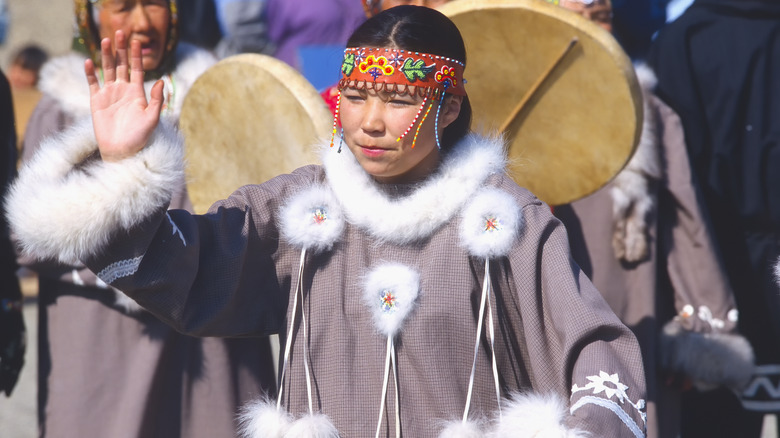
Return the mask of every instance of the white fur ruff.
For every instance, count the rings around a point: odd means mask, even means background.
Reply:
[[[510,195],[497,189],[484,189],[477,194],[464,210],[460,227],[460,235],[463,245],[471,255],[484,258],[493,258],[507,255],[518,234],[522,232],[525,222],[524,218],[518,205]]]
[[[443,430],[439,433],[438,438],[484,438],[488,436],[482,431],[482,424],[476,422],[468,421],[465,423],[459,420],[460,421],[454,421],[447,423]]]
[[[566,427],[563,421],[570,415],[567,403],[555,394],[544,395],[529,393],[523,394],[514,394],[510,399],[506,400],[503,406],[501,419],[497,420],[495,428],[491,437],[498,438],[584,438],[590,435],[583,431]]]
[[[24,254],[40,259],[55,259],[71,264],[101,251],[107,243],[111,234],[119,229],[128,230],[143,221],[151,211],[166,206],[175,191],[184,184],[184,167],[181,141],[174,129],[162,122],[154,133],[149,145],[135,156],[115,163],[104,162],[98,159],[85,164],[84,169],[74,169],[97,150],[91,123],[81,123],[55,138],[45,141],[30,163],[22,168],[18,178],[9,191],[5,206],[10,224],[20,243]]]
[[[293,421],[292,415],[283,410],[278,410],[275,402],[268,399],[263,398],[248,403],[242,407],[238,417],[239,427],[238,433],[241,438],[281,438],[285,437]]]
[[[502,172],[505,166],[503,143],[497,139],[487,139],[474,135],[469,135],[456,145],[446,156],[438,172],[429,178],[412,194],[399,200],[392,199],[382,192],[370,175],[365,172],[348,149],[339,154],[331,148],[324,148],[322,159],[329,183],[343,208],[348,221],[369,233],[378,240],[407,244],[427,237],[457,214],[467,200],[471,198],[491,174]]]
[[[344,227],[344,219],[340,208],[331,191],[326,187],[317,186],[306,190],[294,196],[282,210],[280,214],[280,227],[283,238],[295,246],[316,252],[321,252],[329,250],[342,234]]]
[[[416,308],[420,282],[419,273],[406,266],[394,262],[374,268],[365,278],[363,302],[372,312],[374,323],[378,331],[388,337],[393,337],[400,331],[405,318]]]
[[[661,347],[662,365],[665,369],[683,374],[690,377],[695,383],[703,388],[710,388],[722,385],[738,391],[748,384],[754,370],[754,357],[752,347],[745,338],[737,334],[710,332],[712,333],[701,333],[685,330],[678,322],[673,320],[666,324],[663,329]]]

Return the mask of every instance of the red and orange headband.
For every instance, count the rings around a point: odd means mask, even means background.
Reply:
[[[437,99],[443,94],[466,95],[463,78],[464,64],[457,60],[441,56],[395,49],[359,47],[361,48],[346,48],[342,68],[342,78],[339,83],[339,89],[350,88],[367,88],[405,94],[410,92],[409,86],[413,86],[416,93],[423,97]]]

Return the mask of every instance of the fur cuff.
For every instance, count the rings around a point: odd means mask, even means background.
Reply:
[[[524,394],[516,394],[504,403],[501,419],[497,423],[492,437],[498,438],[521,437],[578,438],[585,438],[589,436],[587,432],[576,429],[570,429],[564,424],[564,420],[569,416],[569,408],[566,402],[554,394],[544,395],[529,393]]]
[[[740,335],[714,332],[710,333],[700,333],[686,330],[674,319],[665,325],[662,333],[661,352],[662,368],[673,373],[679,373],[691,378],[698,387],[706,387],[723,386],[739,391],[749,382],[754,368],[754,359],[752,347],[746,339]]]
[[[775,278],[778,284],[779,287],[780,285],[780,257],[774,267]]]
[[[24,254],[40,259],[56,259],[65,263],[73,263],[100,252],[108,242],[111,234],[119,229],[129,230],[144,220],[154,210],[165,207],[169,203],[173,193],[184,185],[184,169],[182,143],[173,127],[161,123],[154,133],[148,146],[135,156],[115,163],[104,162],[93,157],[98,151],[91,122],[87,121],[43,142],[38,153],[19,173],[19,177],[10,190],[5,206],[10,224],[19,241]]]

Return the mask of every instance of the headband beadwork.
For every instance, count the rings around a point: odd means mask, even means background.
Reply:
[[[360,47],[346,49],[342,66],[342,78],[339,83],[339,89],[349,88],[382,90],[402,94],[410,93],[410,85],[422,97],[437,99],[443,94],[466,95],[463,77],[464,63],[452,58],[397,49]]]

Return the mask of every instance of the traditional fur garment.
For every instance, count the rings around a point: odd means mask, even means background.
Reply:
[[[601,436],[643,436],[644,424],[644,384],[637,344],[617,320],[588,281],[571,263],[564,230],[540,201],[506,177],[502,142],[470,135],[447,154],[437,172],[415,186],[382,187],[365,173],[350,152],[324,148],[323,166],[308,166],[256,186],[245,186],[200,217],[181,211],[165,212],[165,181],[156,189],[136,189],[111,204],[91,203],[93,216],[143,202],[148,210],[118,222],[92,221],[68,231],[110,238],[93,240],[94,248],[78,254],[102,276],[183,332],[205,336],[225,336],[285,333],[285,372],[279,409],[266,399],[251,406],[243,413],[244,434],[254,437],[289,436],[294,427],[314,427],[316,436],[332,436],[335,426],[342,437],[394,436],[398,427],[408,436],[435,436],[454,427],[450,421],[465,414],[466,425],[457,429],[486,434],[513,428],[532,405],[540,408],[528,436],[545,431],[553,436],[579,436],[581,430]],[[123,161],[130,169],[142,162],[150,173],[180,158],[169,138],[159,133],[148,147],[170,156],[157,161],[137,156]],[[97,163],[87,163],[83,172],[104,180]],[[35,196],[62,196],[54,189]],[[499,423],[479,420],[500,417]],[[526,396],[509,400],[521,391]]]

